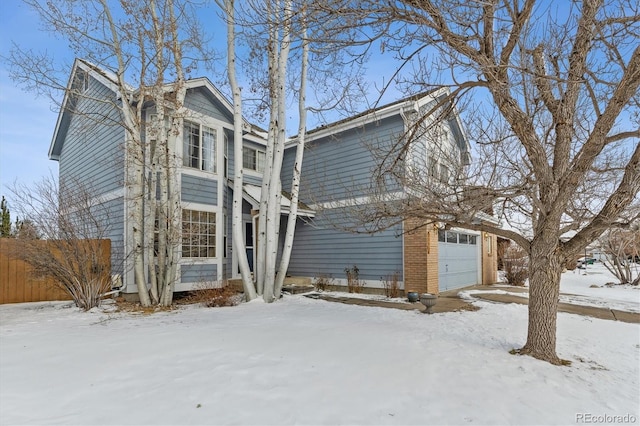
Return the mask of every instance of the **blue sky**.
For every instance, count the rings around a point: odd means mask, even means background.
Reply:
[[[15,181],[28,185],[51,173],[57,176],[58,164],[48,159],[48,152],[57,117],[54,105],[46,98],[37,98],[34,93],[23,91],[9,78],[6,61],[0,61],[0,193],[11,200],[7,187]],[[53,56],[56,62],[71,65],[74,57],[65,42],[39,30],[40,26],[37,15],[19,0],[5,0],[0,2],[0,57],[8,55],[14,41],[25,49],[32,49],[39,52],[46,51]],[[365,78],[370,85],[380,87],[383,81],[388,80],[396,63],[390,54],[374,54],[367,65],[369,70]],[[223,25],[215,23],[215,18],[211,16],[203,20],[209,27],[209,32],[216,31],[212,34],[219,47],[225,48],[225,33]],[[399,91],[391,89],[381,100],[383,104],[403,97]],[[220,80],[220,76],[208,76],[215,84]],[[375,101],[375,94],[371,90],[370,101]],[[291,119],[292,128],[298,127]],[[308,123],[313,128],[313,120]]]
[[[48,159],[48,152],[58,115],[50,100],[19,88],[9,77],[7,61],[0,61],[0,193],[11,201],[10,191],[6,188],[15,182],[30,185],[50,173],[57,177],[58,163]],[[64,41],[57,39],[50,34],[42,31],[37,15],[18,0],[5,0],[0,3],[0,57],[8,55],[14,42],[24,49],[32,49],[38,52],[45,51],[54,57],[56,63],[72,64],[74,57]],[[375,70],[367,77],[372,81],[382,82],[385,59],[377,58],[369,68]],[[214,37],[222,48],[225,44],[224,26],[212,25],[215,32]],[[384,96],[384,102],[392,101],[401,96],[396,92],[391,92]],[[208,76],[215,83],[219,81],[220,76]]]
[[[30,184],[51,172],[57,175],[57,163],[48,159],[48,151],[57,116],[52,110],[48,99],[38,98],[33,94],[16,87],[9,77],[6,64],[3,60],[0,64],[0,193],[10,199],[7,188],[16,180],[25,184]],[[0,3],[0,56],[8,55],[13,42],[38,50],[45,50],[64,53],[64,45],[57,40],[51,38],[38,30],[39,24],[35,15],[23,4],[15,0],[9,0]]]

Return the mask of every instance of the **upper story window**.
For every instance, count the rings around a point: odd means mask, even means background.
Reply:
[[[216,155],[216,130],[195,123],[185,122],[183,140],[183,166],[210,172],[216,172],[216,165],[215,161]]]
[[[259,172],[264,172],[265,152],[259,150],[255,148],[247,147],[243,147],[243,168]]]

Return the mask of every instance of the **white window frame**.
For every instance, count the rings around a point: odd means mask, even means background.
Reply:
[[[208,173],[217,173],[217,163],[218,139],[219,129],[196,122],[197,121],[184,120],[183,126],[182,157],[182,166],[189,169],[196,170]],[[195,156],[191,154],[190,149],[192,145],[187,138],[192,134],[189,130],[197,128],[198,130],[198,151]],[[208,168],[204,157],[205,151],[205,134],[213,134],[213,139],[211,145],[211,151],[208,157],[211,164]],[[198,163],[194,165],[194,159]]]
[[[218,234],[217,212],[213,211],[198,210],[184,207],[181,213],[181,251],[183,259],[213,259],[217,258],[218,250],[217,234]],[[192,226],[199,225],[204,226],[204,229],[208,231],[213,225],[213,234],[207,232],[206,234],[200,232],[196,238],[200,239],[205,238],[204,244],[189,244],[188,249],[185,249],[185,212],[190,212],[189,217],[189,222]],[[193,213],[203,214],[207,214],[207,222],[201,222],[199,219],[197,223],[193,221]],[[197,255],[193,255],[193,250],[198,250]],[[210,255],[210,250],[213,250],[213,255]],[[193,236],[188,237],[193,241]],[[202,255],[202,250],[205,250],[204,255]]]
[[[243,169],[259,173],[263,173],[266,159],[266,155],[265,151],[255,147],[249,146],[243,146],[243,157],[242,159]],[[254,151],[255,161],[255,168],[251,166],[247,166],[247,163],[245,162],[246,156],[245,151],[249,150]]]

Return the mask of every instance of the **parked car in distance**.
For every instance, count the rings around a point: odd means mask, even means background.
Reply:
[[[577,260],[577,264],[576,266],[581,269],[585,267],[585,265],[593,265],[596,261],[596,259],[594,258],[584,257]]]

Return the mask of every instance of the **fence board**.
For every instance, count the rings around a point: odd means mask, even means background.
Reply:
[[[16,241],[10,238],[0,238],[0,304],[60,300],[70,300],[70,296],[55,283],[51,278],[35,276],[27,263],[15,257]],[[110,274],[111,267],[110,262],[110,240],[101,240],[103,257],[100,261],[106,268],[107,273]],[[47,244],[47,241],[42,241],[41,244]]]

